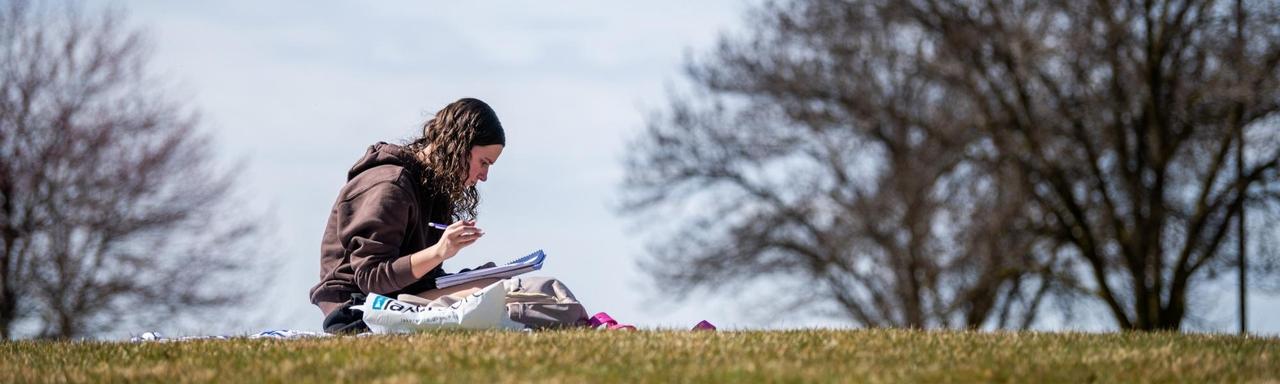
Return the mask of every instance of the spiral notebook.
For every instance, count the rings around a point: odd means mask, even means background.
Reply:
[[[544,250],[538,250],[530,254],[512,261],[504,265],[467,271],[438,277],[436,281],[437,288],[444,288],[482,279],[495,278],[508,278],[536,270],[540,270],[546,257]]]

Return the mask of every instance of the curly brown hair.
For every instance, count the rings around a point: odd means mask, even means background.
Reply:
[[[464,98],[445,106],[422,126],[422,136],[405,145],[429,172],[423,172],[421,183],[428,190],[447,197],[451,205],[450,216],[455,220],[475,219],[479,198],[476,187],[465,185],[469,169],[471,147],[496,144],[505,145],[505,134],[494,110],[485,102],[472,98]]]

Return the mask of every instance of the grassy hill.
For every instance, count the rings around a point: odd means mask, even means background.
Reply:
[[[154,343],[54,342],[0,342],[0,382],[92,381],[339,382],[370,383],[419,382],[602,382],[729,382],[752,381],[824,382],[970,382],[974,381],[1027,382],[1280,382],[1280,339],[1218,335],[1125,333],[1115,334],[938,332],[891,330],[835,331],[829,330],[728,332],[647,331],[633,332],[568,331],[527,333],[507,332],[432,332],[403,336],[343,337],[307,340],[245,340]]]

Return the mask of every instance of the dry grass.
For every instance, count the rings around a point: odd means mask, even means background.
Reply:
[[[527,333],[501,332],[432,332],[408,336],[344,337],[314,340],[246,340],[132,344],[95,342],[0,342],[0,382],[90,381],[341,382],[375,383],[424,382],[739,382],[744,381],[835,382],[1043,382],[1280,382],[1280,338],[1242,338],[1227,335],[931,332],[892,330],[837,331],[809,330],[761,332],[616,332],[574,331]]]

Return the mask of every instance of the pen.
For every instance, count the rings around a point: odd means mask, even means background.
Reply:
[[[429,222],[427,226],[441,230],[446,230],[448,227],[448,225],[433,222]],[[462,235],[467,236],[473,235],[478,236],[485,234],[482,231],[478,231],[476,232],[467,234],[465,233]]]

